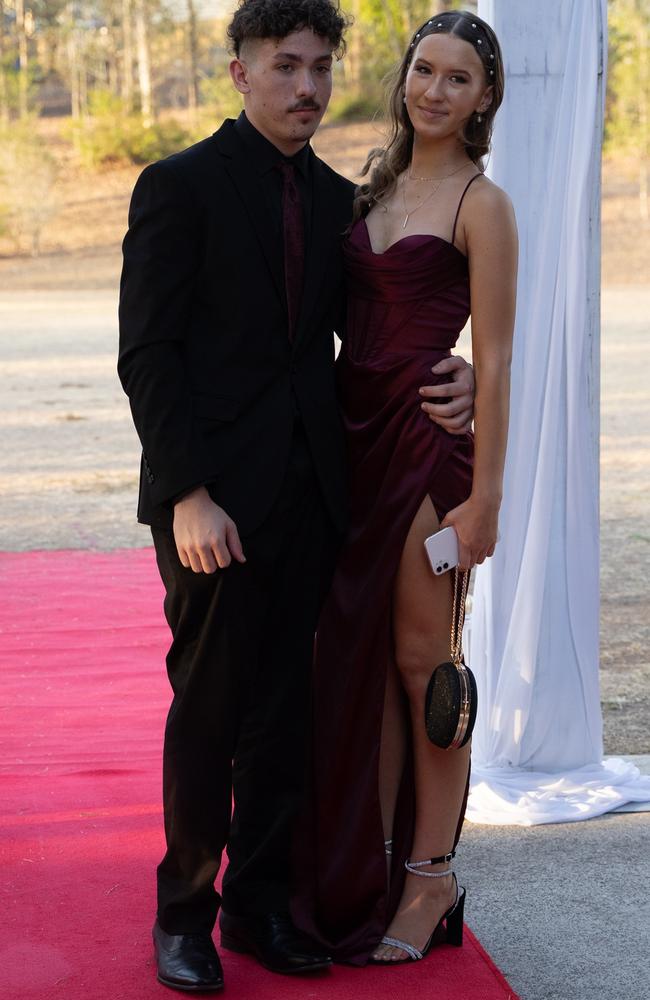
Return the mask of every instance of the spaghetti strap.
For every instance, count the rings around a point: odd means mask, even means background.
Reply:
[[[461,207],[466,194],[469,188],[478,177],[483,176],[482,172],[479,172],[472,176],[472,177],[467,184],[461,195],[454,221],[451,240],[451,244],[454,245],[455,241],[455,236],[457,223]]]

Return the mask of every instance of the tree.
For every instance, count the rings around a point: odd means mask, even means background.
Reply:
[[[189,72],[188,87],[188,106],[195,115],[199,102],[198,57],[198,41],[196,9],[194,0],[186,0],[188,17],[187,30],[188,68]]]
[[[151,74],[149,30],[149,12],[147,0],[135,0],[135,32],[137,55],[138,76],[140,95],[140,109],[144,128],[152,126],[154,116]]]
[[[608,152],[626,153],[638,160],[639,210],[641,218],[647,221],[650,217],[648,186],[648,170],[650,155],[650,63],[648,50],[650,43],[650,0],[611,0],[609,16],[610,40],[610,67],[608,85],[605,147]]]
[[[28,111],[27,97],[28,93],[28,21],[25,14],[24,0],[15,0],[16,27],[18,48],[18,70],[19,92],[19,114],[21,118],[25,118]]]
[[[6,17],[4,0],[0,0],[0,126],[4,127],[8,124],[9,118],[9,97],[7,81],[7,74],[5,65],[6,51],[6,34],[5,30],[6,24]]]
[[[125,107],[129,112],[133,110],[134,96],[134,88],[133,84],[134,76],[133,20],[133,7],[132,0],[122,0],[122,17],[121,21],[122,39],[121,53],[122,57],[121,88],[121,94]]]

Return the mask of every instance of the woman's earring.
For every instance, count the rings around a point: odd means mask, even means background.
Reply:
[[[477,113],[476,119],[478,123],[481,123],[482,121],[482,115],[479,113]]]

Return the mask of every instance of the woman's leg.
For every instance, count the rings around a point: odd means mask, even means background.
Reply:
[[[403,687],[407,694],[412,721],[416,807],[415,827],[411,858],[415,861],[446,854],[452,850],[464,797],[469,764],[469,744],[460,750],[448,751],[437,749],[427,738],[424,726],[424,699],[429,679],[435,666],[450,658],[450,636],[452,605],[451,579],[449,573],[437,578],[431,571],[424,548],[424,539],[439,529],[439,522],[429,496],[423,502],[412,524],[402,555],[394,592],[393,615],[396,660]],[[426,879],[407,874],[402,898],[387,934],[406,941],[422,951],[439,920],[455,899],[455,886],[452,877]],[[374,953],[375,958],[389,961],[406,957],[402,950],[382,945]],[[424,871],[445,870],[449,865],[433,865],[419,870]]]

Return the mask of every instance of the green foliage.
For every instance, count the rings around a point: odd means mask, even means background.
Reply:
[[[650,56],[648,49],[650,45],[650,0],[609,0],[609,65],[605,130],[605,152],[610,153],[635,154],[642,158],[647,158],[650,152]]]
[[[143,128],[136,118],[138,127],[134,128],[128,151],[130,161],[137,164],[145,164],[172,154],[182,149],[191,143],[190,133],[179,123],[172,119],[157,122],[147,128]]]
[[[366,89],[360,94],[348,94],[344,93],[332,99],[328,109],[327,116],[327,122],[343,122],[366,121],[373,119],[376,115],[381,113],[383,98],[380,88],[376,88],[372,91]]]
[[[142,164],[165,157],[189,144],[190,136],[187,130],[173,119],[156,122],[145,128],[139,116],[126,111],[123,101],[107,90],[97,89],[89,95],[89,117],[85,121],[72,123],[69,129],[74,143],[84,164],[92,167],[112,163],[126,162]]]
[[[24,247],[34,255],[38,255],[42,228],[57,209],[55,186],[58,170],[57,162],[45,148],[37,132],[35,117],[28,117],[0,130],[0,204],[5,206],[0,212],[0,225],[13,239],[18,249]]]
[[[16,58],[12,52],[7,52],[3,60],[6,108],[10,115],[17,116],[19,111],[20,103],[20,75],[16,67]],[[38,110],[37,94],[40,75],[40,68],[34,64],[30,64],[26,75],[27,101],[28,111],[33,112]]]
[[[425,0],[360,0],[358,19],[352,31],[360,32],[362,41],[363,64],[361,74],[361,78],[372,79],[381,78],[403,57],[406,46],[416,28],[431,14],[430,3]]]
[[[199,85],[200,100],[203,111],[207,111],[219,121],[228,118],[237,118],[243,106],[242,98],[233,85],[227,69],[223,69],[212,76],[201,79]]]

